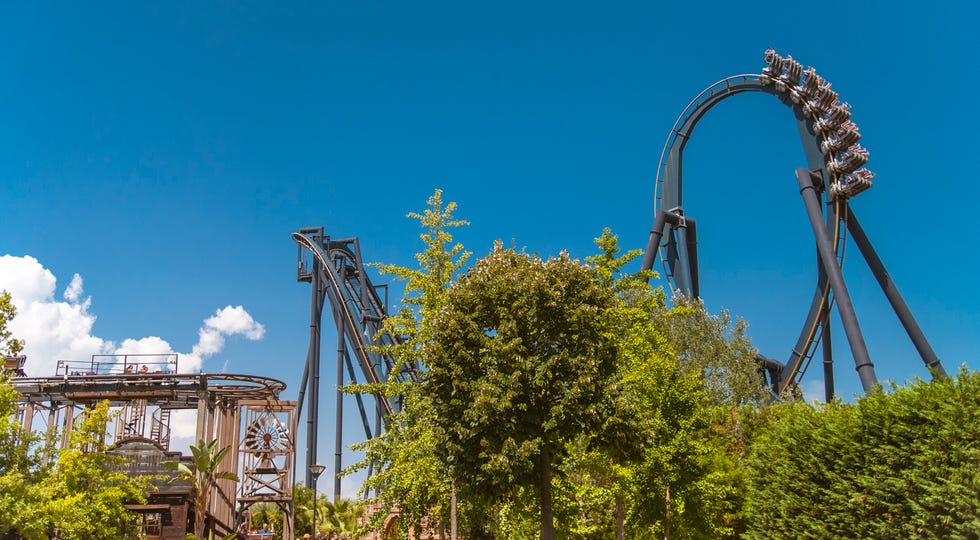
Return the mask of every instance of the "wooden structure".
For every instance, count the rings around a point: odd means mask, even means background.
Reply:
[[[114,452],[135,459],[134,472],[152,474],[160,460],[178,458],[180,453],[170,452],[171,422],[178,410],[196,410],[196,441],[217,441],[217,448],[231,446],[239,451],[227,454],[220,470],[236,471],[241,483],[221,479],[211,495],[207,512],[208,526],[218,534],[239,529],[242,513],[255,503],[272,502],[284,511],[283,538],[292,538],[294,464],[295,460],[296,402],[278,399],[286,384],[273,378],[235,374],[189,374],[177,372],[177,355],[98,355],[84,363],[59,362],[58,371],[54,377],[16,377],[11,380],[22,399],[18,413],[20,422],[27,429],[58,430],[61,446],[65,446],[79,413],[105,400],[119,413],[109,431]],[[187,531],[194,512],[185,510],[186,496],[173,491],[168,500],[151,502],[133,510],[145,516],[148,530],[160,531],[160,535],[147,538],[184,538],[176,532],[182,524]]]

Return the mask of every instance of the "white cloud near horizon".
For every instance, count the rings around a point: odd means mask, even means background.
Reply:
[[[266,331],[241,305],[221,308],[204,320],[198,331],[198,340],[189,353],[179,353],[162,337],[125,338],[118,346],[112,341],[93,335],[93,327],[97,318],[90,310],[92,297],[84,297],[83,278],[76,272],[62,294],[63,301],[56,299],[57,278],[34,257],[2,255],[0,259],[0,290],[8,290],[18,313],[8,327],[15,337],[25,341],[24,353],[28,358],[25,368],[29,376],[54,376],[59,359],[86,363],[94,354],[178,354],[178,372],[195,373],[201,370],[206,360],[222,351],[227,337],[240,336],[253,341],[261,339]],[[195,434],[195,411],[177,411],[172,420],[172,448],[176,450],[191,442]],[[227,367],[227,359],[221,369]]]
[[[55,300],[56,282],[55,275],[32,256],[17,257],[3,254],[0,258],[0,290],[8,290],[18,313],[8,327],[15,337],[25,341],[24,354],[28,355],[28,363],[25,367],[29,375],[54,375],[58,360],[87,360],[94,354],[106,353],[112,345],[91,333],[97,316],[89,312],[91,302],[88,297],[83,300],[82,278],[76,274],[64,295],[68,302]]]

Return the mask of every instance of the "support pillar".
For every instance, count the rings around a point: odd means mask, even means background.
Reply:
[[[307,397],[308,401],[307,414],[307,449],[305,473],[305,483],[308,488],[312,488],[315,480],[310,468],[316,461],[318,434],[318,412],[319,382],[321,323],[325,292],[325,287],[323,270],[318,263],[312,269],[311,285],[313,292],[311,306],[310,340],[306,370],[311,376],[311,382]]]
[[[342,460],[343,444],[343,393],[342,389],[344,385],[344,359],[346,351],[345,328],[341,307],[337,304],[334,315],[337,328],[337,353],[336,374],[337,380],[335,408],[336,408],[335,427],[334,493],[334,503],[340,501]]]
[[[847,205],[845,212],[847,216],[847,228],[900,321],[930,372],[939,377],[944,377],[948,375],[901,295],[874,249],[855,215]]]
[[[840,266],[837,260],[832,241],[823,221],[817,189],[810,171],[800,167],[796,172],[797,179],[816,240],[818,251],[836,300],[844,328],[864,391],[869,392],[874,390],[877,380],[857,318],[853,305],[844,281]]]

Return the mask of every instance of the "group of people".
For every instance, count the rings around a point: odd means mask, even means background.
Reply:
[[[262,525],[261,529],[255,530],[253,529],[249,530],[246,536],[247,540],[272,540],[274,532],[270,528],[268,522]]]
[[[137,374],[137,369],[135,364],[128,364],[124,370],[125,374]],[[150,373],[149,368],[146,364],[143,364],[138,371],[139,374],[146,374]],[[155,373],[163,373],[163,371],[159,369],[152,372]]]
[[[256,530],[252,529],[249,530],[246,536],[247,540],[270,540],[274,538],[274,533],[270,528],[268,523],[264,523],[261,529]],[[307,533],[300,537],[296,537],[302,540],[311,540],[311,534]]]

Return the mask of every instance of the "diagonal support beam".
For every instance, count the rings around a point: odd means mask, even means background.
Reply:
[[[865,259],[868,265],[923,361],[934,377],[945,377],[947,374],[935,352],[932,348],[883,264],[870,242],[853,211],[849,206],[845,206],[846,224],[849,233]]]
[[[858,374],[865,392],[873,391],[877,383],[877,379],[856,315],[855,311],[833,248],[833,243],[823,222],[821,208],[816,186],[822,183],[819,173],[814,174],[804,168],[797,168],[796,175],[800,190],[815,237],[820,259],[835,296],[835,299],[855,363]]]

